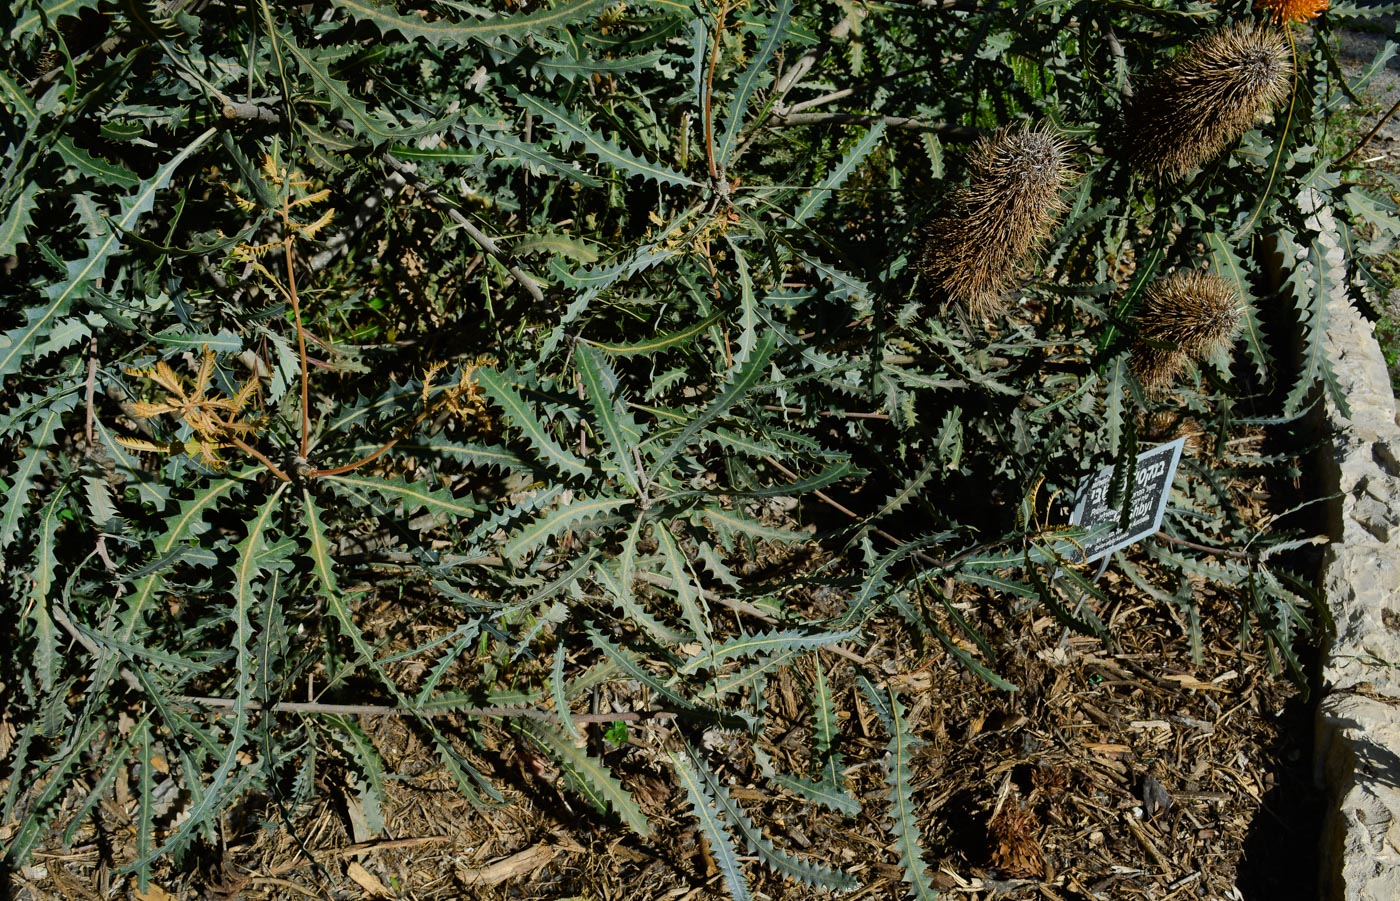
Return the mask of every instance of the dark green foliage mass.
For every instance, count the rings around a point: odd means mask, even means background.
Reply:
[[[1328,154],[1328,116],[1395,52],[1393,43],[1351,84],[1332,62],[1327,29],[1362,10],[1341,4],[1288,43],[1297,68],[1270,122],[1245,121],[1166,184],[1141,178],[1124,157],[1130,88],[1208,35],[1257,17],[1247,1],[794,3],[790,0],[544,0],[535,3],[15,0],[0,8],[0,469],[5,791],[0,803],[5,868],[16,868],[83,819],[123,767],[137,774],[137,854],[117,864],[143,885],[153,865],[215,842],[220,815],[252,791],[292,808],[315,790],[317,767],[334,756],[352,772],[375,830],[386,765],[352,715],[390,708],[432,748],[465,797],[487,807],[500,799],[479,758],[474,723],[505,723],[602,814],[644,835],[650,826],[627,783],[579,736],[581,699],[599,685],[624,685],[698,739],[657,758],[692,804],[732,894],[747,894],[742,853],[809,885],[850,888],[857,879],[792,853],[752,824],[716,774],[698,732],[713,726],[746,741],[764,729],[766,681],[782,667],[814,666],[812,770],[785,774],[757,755],[768,785],[849,816],[861,809],[843,781],[835,697],[824,680],[823,654],[893,623],[1010,691],[983,636],[942,632],[923,606],[948,609],[948,585],[1048,607],[1070,627],[1105,637],[1099,587],[1063,561],[1077,535],[1044,500],[1107,464],[1124,476],[1162,409],[1189,415],[1210,435],[1179,475],[1164,533],[1185,543],[1148,543],[1159,596],[1194,623],[1193,583],[1232,586],[1277,662],[1296,668],[1295,637],[1311,621],[1306,587],[1269,557],[1298,536],[1253,532],[1224,484],[1261,463],[1228,456],[1223,438],[1299,418],[1332,384],[1322,338],[1330,294],[1366,299],[1365,249],[1382,250],[1398,231],[1392,194],[1360,184]],[[974,177],[976,140],[1009,128],[1054,137],[1055,171],[1042,180],[1034,221],[996,285],[997,322],[962,316],[918,270],[931,220]],[[1134,314],[1154,278],[1201,268],[1231,282],[1245,310],[1234,358],[1187,366],[1171,392],[1147,397],[1130,367]],[[872,671],[860,692],[888,733],[888,823],[912,892],[932,896],[913,812],[909,734],[900,698]],[[790,545],[812,550],[795,588],[754,563]],[[368,630],[363,612],[375,598],[395,598],[402,634]],[[1282,351],[1297,326],[1302,367]]]

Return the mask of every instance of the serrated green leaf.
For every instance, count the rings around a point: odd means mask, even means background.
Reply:
[[[32,653],[32,663],[41,688],[47,691],[55,687],[59,674],[58,633],[49,608],[58,563],[56,554],[57,532],[61,523],[59,515],[65,508],[68,500],[66,492],[56,491],[40,513],[35,531],[36,539],[32,565],[27,575],[31,581],[28,602],[25,606],[27,618],[33,622],[35,643]]]
[[[913,476],[905,480],[899,490],[889,497],[876,512],[865,520],[865,524],[871,524],[900,509],[921,493],[936,468],[943,463],[944,454],[943,439],[951,431],[958,432],[957,437],[960,442],[960,430],[947,428],[947,421],[945,417],[945,428],[940,431],[939,441],[935,448],[935,452],[920,471]],[[959,408],[954,408],[947,416],[952,416]]]
[[[802,226],[820,209],[851,175],[883,137],[886,127],[884,122],[880,121],[870,128],[852,146],[840,162],[819,185],[811,189],[791,217],[793,226]],[[867,287],[864,292],[870,293]]]
[[[230,733],[225,744],[222,758],[205,786],[203,796],[189,807],[187,818],[179,822],[159,847],[130,864],[128,868],[139,868],[180,846],[215,810],[225,803],[233,787],[226,784],[238,761],[244,743],[253,683],[252,611],[258,600],[257,581],[261,567],[262,551],[275,514],[279,511],[286,483],[277,486],[247,524],[245,538],[234,547],[236,556],[231,571],[233,580],[230,615],[234,628],[232,643],[236,662],[235,692]]]
[[[889,788],[889,806],[888,815],[894,840],[894,848],[904,871],[904,882],[908,884],[910,896],[921,901],[932,901],[938,894],[928,875],[920,842],[921,822],[913,797],[911,761],[923,743],[909,732],[901,703],[894,690],[878,688],[862,676],[858,681],[867,698],[879,714],[890,736],[886,749],[887,759],[886,781]]]
[[[595,424],[601,432],[608,452],[628,489],[635,494],[640,490],[640,482],[632,451],[637,442],[629,437],[621,422],[614,397],[618,380],[605,361],[587,346],[581,344],[575,348],[575,359],[586,397],[594,414]]]
[[[486,129],[468,129],[464,134],[471,144],[494,152],[503,163],[522,165],[528,170],[537,173],[559,175],[586,187],[596,188],[604,185],[601,180],[571,164],[555,157],[539,144],[524,141],[509,133]]]
[[[457,441],[444,435],[434,435],[396,444],[387,452],[388,456],[399,457],[410,455],[420,455],[437,457],[486,468],[497,468],[507,471],[525,471],[532,468],[531,463],[518,453],[502,447]],[[355,460],[379,450],[383,446],[382,442],[349,445],[338,449]]]
[[[926,634],[932,634],[959,663],[985,682],[998,690],[1013,693],[1019,690],[1017,686],[1002,677],[986,665],[961,643],[955,641],[936,623],[920,615],[916,627]],[[931,580],[926,580],[928,589],[936,595],[946,614],[963,633],[972,638],[977,647],[987,659],[995,659],[995,654],[981,634],[973,628],[945,594],[934,585]],[[961,574],[959,580],[983,584],[993,583],[1000,586],[995,575],[980,579],[969,574]],[[1035,592],[1026,589],[1033,597]]]
[[[821,781],[840,787],[842,777],[840,756],[834,748],[839,731],[839,723],[834,702],[828,686],[824,667],[820,659],[814,656],[813,660],[814,678],[811,684],[811,700],[813,711],[813,750],[821,775]]]
[[[152,178],[141,184],[137,191],[123,200],[119,212],[105,235],[87,239],[85,247],[86,255],[81,259],[67,263],[64,279],[43,290],[48,303],[24,311],[25,324],[0,336],[0,379],[17,372],[23,359],[34,351],[35,344],[76,298],[81,296],[90,282],[102,276],[108,259],[120,248],[123,233],[135,230],[141,216],[151,209],[157,193],[163,188],[180,165],[208,141],[215,133],[215,129],[209,129],[197,137],[181,151],[159,168]]]
[[[1117,355],[1108,363],[1104,373],[1105,389],[1105,406],[1104,421],[1107,432],[1107,449],[1109,454],[1116,459],[1120,456],[1124,445],[1125,423],[1133,414],[1129,400],[1127,383],[1130,373],[1129,354],[1125,352]]]
[[[202,518],[236,491],[246,486],[258,469],[248,469],[232,476],[215,480],[186,501],[181,502],[175,512],[164,521],[164,532],[152,543],[155,557],[162,558],[170,555],[192,536],[196,535],[208,528]],[[142,627],[145,614],[165,584],[164,574],[158,570],[142,578],[136,585],[119,620],[118,630],[113,637],[119,644],[134,644],[136,635]],[[96,683],[101,686],[110,681],[119,663],[113,654],[101,667]]]
[[[597,250],[587,242],[559,234],[546,233],[527,237],[515,241],[513,247],[514,255],[522,256],[538,253],[567,257],[585,264],[594,263],[600,258]]]
[[[622,576],[614,572],[614,568],[621,570],[625,561],[619,560],[610,565],[599,564],[595,568],[595,578],[605,590],[607,598],[615,604],[627,618],[640,625],[659,643],[664,646],[676,644],[684,640],[686,636],[666,625],[657,619],[641,605]],[[631,551],[635,553],[635,543],[630,544]],[[624,544],[624,554],[628,553],[628,545]]]
[[[103,756],[95,749],[102,746],[96,741],[99,735],[110,731],[110,722],[102,717],[89,717],[76,728],[64,747],[47,760],[31,760],[33,771],[44,772],[47,776],[42,785],[27,801],[28,816],[17,818],[15,829],[7,839],[4,859],[8,862],[28,859],[35,846],[47,833],[51,818],[57,811],[57,801],[71,790],[77,776],[75,769]],[[27,729],[20,734],[20,754],[31,740],[35,732]],[[16,809],[11,798],[7,795],[6,810]],[[18,791],[21,780],[11,780],[12,791]],[[23,760],[21,755],[12,759]]]
[[[417,709],[424,709],[433,702],[438,686],[455,663],[475,647],[480,629],[478,621],[472,621],[461,625],[452,633],[440,639],[438,643],[451,641],[451,646],[441,654],[419,689],[413,705]]]
[[[32,221],[32,215],[37,206],[37,196],[39,192],[39,183],[31,182],[26,185],[11,205],[0,225],[0,257],[16,255],[19,245],[27,243],[26,233]]]
[[[569,55],[557,55],[534,60],[533,66],[550,76],[558,75],[570,80],[581,77],[596,77],[652,69],[667,55],[668,50],[662,48],[638,55],[613,58],[585,57],[580,59]]]
[[[77,17],[85,10],[98,8],[98,0],[42,0],[38,3],[26,4],[30,10],[27,15],[22,15],[12,26],[7,39],[13,40],[28,34],[38,32],[46,23],[51,27],[56,27],[59,19],[65,17]]]
[[[523,432],[534,449],[539,452],[544,463],[561,474],[571,476],[584,476],[592,472],[587,464],[559,446],[547,432],[523,398],[510,386],[502,375],[490,368],[480,368],[476,374],[477,382],[486,392],[507,414],[511,422]]]
[[[811,254],[796,252],[795,256],[815,271],[821,278],[832,286],[831,298],[835,300],[851,300],[855,304],[867,303],[875,294],[866,282]],[[1004,393],[1020,393],[1008,387]]]
[[[712,644],[712,633],[705,605],[686,559],[673,535],[663,522],[654,524],[653,533],[671,581],[671,589],[687,625],[708,653]]]
[[[838,632],[807,632],[796,630],[777,630],[751,635],[739,635],[714,646],[712,651],[701,657],[693,658],[679,667],[678,672],[683,675],[692,674],[703,668],[711,668],[728,659],[740,656],[753,656],[787,650],[808,650],[855,639],[861,630],[857,627]]]
[[[138,859],[151,858],[151,843],[156,833],[155,744],[147,718],[143,718],[133,739],[136,747],[139,770],[137,777],[138,792],[135,825],[137,830],[136,843],[136,855]],[[149,871],[147,865],[138,869],[138,881],[147,878]]]
[[[653,465],[653,471],[659,472],[716,419],[727,411],[758,383],[766,371],[768,362],[776,348],[776,337],[770,333],[762,337],[749,360],[742,366],[736,369],[723,391],[706,409],[688,422],[674,441],[662,452]]]
[[[557,643],[551,669],[550,685],[555,712],[563,727],[568,741],[579,741],[583,738],[574,723],[568,699],[568,691],[565,676],[565,666],[567,655],[567,648],[562,640]]]
[[[678,780],[690,799],[691,806],[710,849],[710,857],[720,871],[733,901],[750,901],[751,896],[739,863],[737,852],[716,804],[709,792],[707,785],[697,773],[688,755],[679,751],[672,751],[670,755]]]
[[[954,533],[946,532],[925,536],[905,543],[867,565],[860,591],[850,601],[845,612],[832,623],[837,627],[846,627],[863,621],[874,612],[877,600],[887,595],[890,571],[895,564],[909,556],[948,539]],[[875,555],[872,548],[867,556]]]
[[[595,498],[578,497],[534,520],[511,535],[501,550],[508,558],[517,559],[542,545],[544,541],[573,524],[604,514],[633,503],[630,499],[607,496]]]
[[[1344,275],[1319,234],[1301,248],[1285,234],[1285,248],[1296,248],[1294,268],[1287,281],[1299,313],[1301,336],[1301,357],[1295,382],[1284,402],[1284,415],[1300,415],[1308,406],[1315,389],[1320,383],[1344,415],[1349,415],[1349,403],[1336,380],[1326,338],[1329,319],[1329,304],[1333,295],[1343,296],[1342,283]]]
[[[384,34],[396,32],[410,39],[423,38],[434,46],[472,41],[490,41],[503,37],[510,37],[520,41],[549,30],[561,29],[595,15],[604,8],[607,0],[579,0],[535,12],[510,16],[499,15],[475,22],[461,23],[440,17],[430,22],[418,15],[411,18],[399,14],[396,10],[363,0],[332,0],[356,20],[372,24]]]
[[[590,641],[623,671],[679,710],[683,710],[695,717],[724,725],[741,725],[747,727],[752,725],[735,711],[720,712],[699,705],[667,685],[632,655],[611,641],[594,626],[588,625],[584,628]]]
[[[720,704],[729,703],[728,696],[743,689],[749,689],[756,693],[762,693],[767,685],[767,678],[770,673],[782,667],[795,665],[805,652],[800,649],[785,649],[760,657],[752,663],[711,677],[709,683],[696,694],[697,699],[709,704]]]
[[[354,95],[346,83],[332,76],[327,65],[317,53],[300,47],[289,30],[278,28],[273,31],[280,45],[295,62],[300,70],[318,84],[320,96],[328,100],[333,108],[348,117],[358,134],[368,138],[376,146],[395,140],[429,135],[443,131],[456,116],[449,115],[437,120],[417,125],[400,126],[370,111],[367,105]]]
[[[243,339],[227,329],[221,329],[218,333],[198,332],[186,332],[178,327],[172,327],[147,336],[153,342],[172,348],[201,351],[206,349],[216,353],[236,354],[243,350]]]
[[[1074,631],[1106,642],[1109,638],[1106,629],[1091,612],[1087,611],[1083,618],[1076,616],[1063,604],[1053,586],[1046,583],[1039,573],[1039,568],[1032,563],[1028,553],[1025,558],[1025,570],[1032,586],[1041,600],[1052,612],[1061,624]],[[1064,569],[1065,574],[1070,574],[1072,570]]]
[[[650,823],[633,798],[602,762],[591,756],[567,738],[543,723],[522,719],[515,724],[519,730],[557,763],[571,787],[601,812],[612,811],[639,836],[646,837],[650,830]]]
[[[472,519],[486,508],[471,500],[455,498],[446,490],[435,490],[421,483],[412,483],[397,479],[369,476],[352,473],[323,477],[325,481],[360,494],[368,493],[375,494],[393,503],[401,504],[405,516],[420,508],[426,509],[436,515],[463,520]]]
[[[794,482],[744,490],[726,490],[720,493],[730,497],[741,498],[800,497],[846,479],[866,475],[866,471],[858,468],[848,460],[840,460],[814,475]],[[685,496],[686,492],[679,492],[672,496]]]
[[[79,146],[70,138],[64,137],[55,141],[53,150],[69,165],[85,176],[95,180],[103,185],[124,188],[132,188],[140,184],[140,179],[130,170],[119,164],[94,156]]]
[[[803,798],[842,815],[855,816],[861,813],[862,805],[839,785],[824,780],[815,780],[777,771],[768,755],[756,744],[752,749],[756,763],[765,778]]]
[[[136,490],[140,502],[150,504],[157,510],[162,510],[168,502],[170,489],[160,478],[144,470],[138,457],[117,443],[115,434],[106,422],[98,416],[93,423],[94,433],[117,474]]]
[[[552,260],[550,270],[567,286],[578,291],[577,295],[566,308],[557,325],[552,329],[541,350],[539,360],[547,359],[567,334],[566,330],[582,317],[594,299],[620,281],[657,266],[678,254],[680,250],[670,238],[674,235],[700,211],[700,204],[693,204],[674,216],[651,243],[641,245],[617,261],[609,264],[570,272],[560,266],[558,260]]]
[[[1263,334],[1251,289],[1243,264],[1235,250],[1227,241],[1223,233],[1215,230],[1206,234],[1207,243],[1211,250],[1213,266],[1217,275],[1235,286],[1243,307],[1243,340],[1248,354],[1261,383],[1267,384],[1271,362],[1268,346]]]
[[[359,809],[364,818],[364,824],[375,837],[382,835],[385,831],[384,810],[385,787],[384,776],[386,765],[374,744],[358,723],[344,716],[329,716],[324,719],[333,726],[332,736],[348,754],[353,765],[353,770],[356,776],[354,787]]]
[[[604,342],[587,342],[592,346],[616,356],[647,355],[685,344],[717,323],[723,316],[722,312],[717,311],[692,325],[642,342],[623,344],[616,344]]]
[[[14,470],[10,475],[3,508],[0,512],[0,550],[7,548],[18,534],[22,520],[28,512],[31,492],[37,487],[36,480],[47,457],[47,450],[52,445],[61,426],[61,416],[70,405],[56,404],[40,416],[37,422],[28,433],[29,445],[26,453],[20,457]]]
[[[698,773],[718,809],[736,833],[744,839],[746,845],[766,864],[776,872],[810,886],[839,891],[847,891],[858,887],[858,882],[847,874],[796,857],[775,847],[752,822],[744,811],[731,797],[721,781],[715,776],[694,751],[687,746],[690,759],[695,762]]]
[[[813,540],[813,536],[805,532],[795,532],[784,529],[768,526],[735,512],[710,505],[701,509],[700,515],[707,519],[727,544],[733,535],[742,534],[755,538],[791,544]]]
[[[777,6],[770,19],[762,28],[764,39],[737,82],[727,113],[716,142],[715,157],[720,164],[727,164],[742,130],[744,118],[751,98],[767,72],[768,66],[785,37],[792,5],[791,0],[778,0]]]
[[[331,545],[326,533],[320,512],[313,496],[308,488],[302,488],[305,534],[307,541],[307,554],[312,564],[312,573],[320,584],[321,591],[328,597],[339,596],[339,591]]]
[[[663,184],[695,187],[694,181],[661,165],[644,160],[627,150],[595,133],[577,121],[565,111],[534,96],[522,94],[518,98],[519,103],[550,124],[559,138],[567,143],[578,142],[589,153],[615,169],[630,175],[635,175]]]
[[[761,320],[758,310],[753,282],[750,274],[747,260],[741,245],[730,236],[725,236],[731,248],[739,281],[739,334],[736,339],[732,366],[737,367],[742,365],[750,356],[757,342],[757,335]]]

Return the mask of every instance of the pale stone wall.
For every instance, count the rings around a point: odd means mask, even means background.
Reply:
[[[1339,291],[1328,305],[1328,342],[1342,394],[1348,399],[1349,418],[1329,402],[1325,416],[1331,429],[1331,453],[1324,474],[1323,493],[1339,495],[1331,502],[1333,541],[1325,553],[1322,577],[1324,591],[1337,631],[1324,648],[1316,759],[1318,774],[1328,789],[1329,812],[1323,831],[1321,896],[1328,901],[1395,901],[1400,898],[1400,424],[1385,362],[1368,323]]]

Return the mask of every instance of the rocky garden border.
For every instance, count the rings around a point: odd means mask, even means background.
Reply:
[[[1400,424],[1386,364],[1369,322],[1351,306],[1343,290],[1336,291],[1327,306],[1329,351],[1349,416],[1329,401],[1325,413],[1330,441],[1323,451],[1322,489],[1329,499],[1329,523],[1332,540],[1324,555],[1321,581],[1335,629],[1324,644],[1316,736],[1316,773],[1328,791],[1328,812],[1322,833],[1320,897],[1329,901],[1388,901],[1400,897]]]

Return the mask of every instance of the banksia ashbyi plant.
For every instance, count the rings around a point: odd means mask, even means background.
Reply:
[[[1281,23],[1292,23],[1318,17],[1330,7],[1330,0],[1256,0],[1255,8],[1265,12]]]
[[[1059,194],[1073,179],[1068,142],[1046,128],[1025,126],[1006,128],[979,143],[970,161],[971,181],[955,197],[949,209],[929,226],[920,263],[921,271],[951,303],[958,304],[975,316],[995,316],[1004,310],[1004,296],[1029,252],[1047,236],[1062,206]]]
[[[1122,139],[1126,155],[1137,170],[1170,179],[1178,179],[1215,158],[1289,95],[1295,69],[1286,31],[1250,23],[1240,23],[1226,28],[1191,45],[1184,54],[1150,80],[1125,108],[1126,125]]]
[[[1132,353],[1133,368],[1143,386],[1155,392],[1167,386],[1189,360],[1201,360],[1227,348],[1239,329],[1241,309],[1238,291],[1229,281],[1205,272],[1178,272],[1152,283],[1135,318],[1139,337]]]

